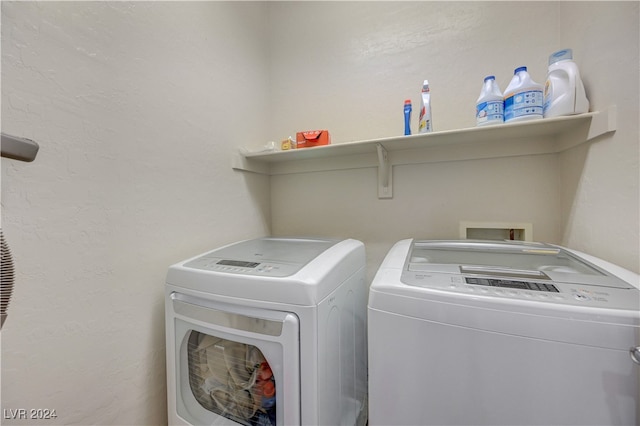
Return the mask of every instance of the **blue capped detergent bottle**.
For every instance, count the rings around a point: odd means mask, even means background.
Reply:
[[[481,126],[495,124],[502,124],[504,120],[504,100],[503,95],[495,79],[495,76],[491,75],[486,77],[479,97],[476,103],[476,122],[477,126]]]
[[[535,82],[528,73],[526,65],[515,69],[513,78],[505,90],[504,99],[504,118],[505,122],[521,121],[539,119],[543,118],[543,89],[542,85]]]

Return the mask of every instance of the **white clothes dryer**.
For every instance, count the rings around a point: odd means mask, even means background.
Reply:
[[[638,289],[638,275],[591,256],[561,247],[538,243],[483,241],[427,241],[403,240],[394,245],[385,258],[371,285],[368,305],[369,345],[369,425],[639,425],[640,341],[640,293]]]
[[[168,411],[169,424],[190,425],[227,425],[266,426],[293,425],[364,425],[367,420],[367,389],[365,248],[360,241],[289,238],[263,238],[235,243],[180,262],[170,267],[167,274],[165,299],[166,317]]]

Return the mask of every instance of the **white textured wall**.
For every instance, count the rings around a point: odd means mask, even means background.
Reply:
[[[548,55],[561,48],[572,47],[586,82],[594,109],[605,109],[613,103],[619,106],[618,132],[561,154],[394,167],[393,200],[376,199],[376,169],[272,176],[272,230],[274,234],[350,235],[367,243],[370,275],[394,242],[405,237],[458,238],[459,221],[486,221],[531,222],[535,240],[565,244],[594,254],[633,270],[639,271],[638,194],[638,3],[634,2],[301,2],[272,4],[271,74],[271,101],[278,106],[270,124],[274,141],[303,129],[328,128],[337,143],[403,134],[403,99],[414,101],[414,133],[422,79],[430,79],[435,131],[475,126],[474,109],[484,76],[494,73],[501,88],[505,90],[517,66],[527,65],[534,81],[545,83]]]
[[[557,38],[557,3],[519,2],[325,2],[273,2],[269,8],[271,19],[271,102],[276,106],[271,124],[273,138],[282,138],[303,129],[329,128],[336,143],[401,135],[404,129],[403,103],[406,98],[413,102],[413,131],[417,132],[417,114],[423,80],[428,78],[431,90],[434,130],[439,131],[475,126],[475,103],[486,75],[494,74],[502,90],[506,89],[516,67],[526,65],[535,80],[543,84],[546,74],[549,49],[555,47]]]
[[[2,1],[2,131],[40,141],[41,151],[31,165],[2,159],[2,226],[13,250],[18,270],[18,285],[2,337],[2,408],[56,408],[56,424],[160,424],[165,422],[163,283],[168,264],[222,243],[269,233],[353,236],[367,243],[370,275],[393,242],[408,237],[456,238],[459,220],[533,222],[536,239],[570,244],[638,272],[638,3],[579,2],[331,2],[15,3]],[[573,47],[595,110],[618,104],[618,132],[561,154],[395,167],[393,200],[378,200],[375,191],[375,168],[268,177],[230,171],[230,155],[237,146],[259,146],[309,128],[330,128],[336,143],[401,134],[403,99],[412,98],[416,114],[422,80],[428,77],[432,86],[434,123],[436,131],[474,126],[474,105],[484,76],[493,73],[504,90],[516,65],[527,65],[536,81],[544,81],[547,54],[562,47]]]
[[[639,129],[640,57],[640,2],[588,2],[575,7],[565,2],[561,8],[563,19],[560,29],[564,45],[578,47],[574,52],[575,59],[584,74],[584,82],[587,87],[592,109],[601,110],[617,104],[617,131],[611,136],[600,138],[587,145],[567,151],[560,158],[563,212],[563,243],[575,248],[609,260],[636,272],[640,271],[640,133]]]
[[[2,2],[2,131],[36,140],[41,149],[34,163],[23,163],[2,159],[2,226],[13,251],[17,272],[17,287],[2,334],[2,409],[55,408],[58,418],[53,421],[1,421],[5,424],[79,424],[146,425],[166,423],[166,406],[163,290],[166,268],[172,263],[227,242],[269,233],[269,180],[231,171],[231,151],[247,142],[261,139],[266,129],[266,91],[256,89],[267,85],[264,4],[208,2],[23,2]]]

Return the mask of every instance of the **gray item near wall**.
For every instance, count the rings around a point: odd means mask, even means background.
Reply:
[[[14,266],[13,261],[9,247],[5,239],[1,229],[0,230],[0,245],[1,243],[0,256],[1,263],[0,272],[0,329],[1,329],[8,315],[8,307],[12,293],[14,284]]]

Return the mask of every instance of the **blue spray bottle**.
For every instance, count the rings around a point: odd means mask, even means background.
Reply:
[[[405,126],[404,135],[411,135],[410,122],[412,107],[411,100],[407,99],[404,103],[404,120]]]

